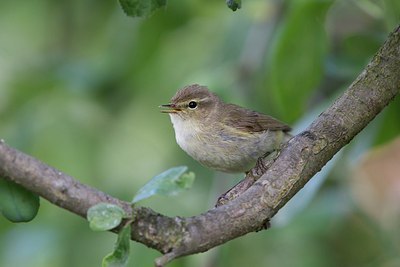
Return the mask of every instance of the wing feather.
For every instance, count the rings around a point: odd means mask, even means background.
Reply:
[[[268,115],[263,114],[255,111],[243,108],[234,104],[226,104],[224,112],[226,114],[224,117],[225,123],[230,126],[247,132],[259,132],[268,130],[275,131],[282,130],[280,131],[286,132],[290,131],[291,127],[284,123]]]

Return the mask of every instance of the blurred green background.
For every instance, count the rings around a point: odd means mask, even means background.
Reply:
[[[116,1],[54,1],[42,0],[22,2],[2,0],[0,4],[0,135],[8,144],[34,156],[89,185],[129,202],[135,193],[151,177],[173,166],[186,165],[198,176],[192,189],[174,198],[157,197],[140,203],[169,216],[193,216],[211,208],[218,196],[236,183],[243,175],[216,174],[204,168],[186,155],[175,142],[174,135],[168,116],[159,112],[158,105],[168,102],[178,88],[193,83],[207,85],[225,100],[267,113],[295,126],[295,132],[301,131],[355,79],[400,20],[400,0],[296,0],[288,1],[266,0],[244,0],[242,9],[236,12],[229,10],[223,1],[170,1],[166,7],[147,19],[130,18],[125,15]],[[397,207],[400,202],[400,171],[396,163],[386,167],[387,158],[396,159],[396,137],[400,132],[400,102],[398,98],[381,114],[312,181],[290,205],[279,213],[270,230],[246,235],[205,253],[179,259],[168,266],[214,267],[229,266],[400,266],[400,211]],[[95,233],[90,230],[86,221],[41,199],[39,215],[30,223],[12,224],[0,216],[0,266],[63,267],[100,266],[102,257],[112,250],[116,235],[109,233]],[[130,266],[151,266],[159,253],[133,241]],[[374,171],[366,171],[369,155],[374,155],[376,176],[363,178]],[[390,154],[374,153],[377,146]]]

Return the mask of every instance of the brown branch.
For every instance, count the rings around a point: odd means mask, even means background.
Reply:
[[[343,95],[339,98],[303,132],[290,140],[277,159],[253,186],[237,198],[224,205],[197,216],[186,218],[164,216],[144,207],[132,209],[129,204],[83,184],[45,164],[0,142],[0,174],[36,193],[58,206],[84,217],[89,207],[99,202],[108,202],[118,204],[128,212],[136,214],[132,229],[132,239],[158,250],[166,255],[157,260],[157,265],[161,266],[174,258],[204,251],[247,233],[264,229],[267,222],[283,205],[301,189],[312,176],[316,173],[344,146],[359,132],[400,92],[400,27],[393,32],[366,68]]]

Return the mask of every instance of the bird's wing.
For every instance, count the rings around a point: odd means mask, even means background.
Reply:
[[[232,104],[228,104],[224,111],[225,115],[224,118],[225,124],[238,129],[248,132],[259,132],[268,130],[275,131],[282,130],[280,131],[287,132],[291,130],[290,126],[287,125],[272,117],[258,112],[243,108],[239,106]]]

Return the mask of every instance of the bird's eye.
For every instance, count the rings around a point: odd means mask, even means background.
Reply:
[[[191,109],[195,109],[197,106],[197,102],[193,101],[190,101],[188,105],[189,108]]]

